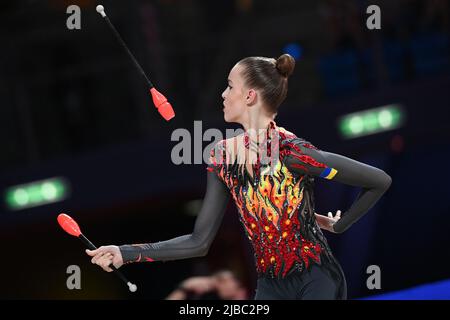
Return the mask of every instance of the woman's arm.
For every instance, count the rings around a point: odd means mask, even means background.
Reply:
[[[207,188],[202,207],[196,219],[194,229],[192,233],[162,242],[133,245],[123,245],[119,247],[124,263],[145,261],[164,260],[172,260],[203,256],[206,255],[213,240],[220,226],[229,198],[229,193],[226,187],[214,172],[207,172]]]
[[[217,232],[222,220],[229,198],[229,193],[226,187],[214,172],[207,172],[207,188],[202,207],[196,219],[194,229],[192,233],[165,241],[154,243],[139,244],[116,246],[102,246],[95,250],[86,250],[87,254],[92,257],[92,263],[97,264],[106,271],[111,272],[110,264],[113,263],[116,269],[126,263],[164,260],[172,260],[203,256],[206,254]]]
[[[87,254],[92,257],[92,263],[97,264],[106,271],[112,272],[110,266],[111,262],[117,269],[125,263],[163,260],[163,261],[197,257],[206,255],[212,242],[213,241],[221,223],[229,198],[229,193],[228,189],[220,177],[222,170],[222,162],[217,159],[215,155],[216,148],[211,150],[207,171],[207,183],[206,192],[201,209],[196,219],[193,233],[164,241],[155,243],[137,244],[117,246],[103,246],[95,250],[86,250]],[[225,153],[225,143],[223,139],[215,147],[221,152]]]
[[[392,181],[391,177],[382,170],[338,154],[322,151],[307,143],[303,142],[299,142],[294,145],[294,147],[289,150],[284,162],[290,171],[303,175],[309,175],[335,181],[353,186],[362,187],[361,191],[349,209],[345,212],[340,220],[333,225],[333,230],[337,233],[341,233],[345,231],[354,223],[362,217],[379,199],[388,189]]]

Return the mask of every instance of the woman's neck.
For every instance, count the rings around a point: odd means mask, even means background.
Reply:
[[[245,131],[244,138],[244,143],[248,146],[249,143],[256,143],[256,145],[264,141],[268,132],[270,125],[273,121],[273,117],[259,117],[253,121],[249,121],[248,125],[244,127]]]
[[[251,117],[248,122],[243,124],[244,130],[248,132],[248,131],[253,130],[256,132],[260,132],[260,130],[264,130],[268,128],[269,124],[274,120],[273,117],[267,116],[261,116],[259,117]]]

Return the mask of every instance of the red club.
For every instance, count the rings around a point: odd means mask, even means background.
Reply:
[[[91,242],[82,234],[77,222],[68,215],[63,213],[58,215],[57,220],[59,224],[62,228],[65,231],[69,234],[78,238],[92,251],[98,248]],[[122,273],[111,264],[110,267],[118,277],[128,285],[130,291],[134,293],[137,289],[137,286],[129,281],[127,279]]]
[[[162,117],[167,121],[173,118],[175,115],[174,111],[171,105],[168,101],[166,97],[157,90],[149,79],[144,71],[134,56],[128,48],[124,41],[107,16],[102,5],[97,5],[96,10],[105,20],[119,42],[133,62],[138,70],[145,79],[149,86],[150,94],[151,92],[153,102],[155,106],[158,110]]]

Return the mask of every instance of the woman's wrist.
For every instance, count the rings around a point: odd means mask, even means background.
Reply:
[[[141,255],[140,249],[135,246],[131,245],[122,245],[118,247],[120,251],[122,256],[123,264],[135,263],[136,262],[141,262],[142,253]]]

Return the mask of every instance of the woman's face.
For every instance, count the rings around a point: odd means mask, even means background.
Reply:
[[[248,90],[245,86],[243,78],[241,74],[243,69],[244,68],[237,63],[232,69],[229,74],[228,79],[228,86],[222,94],[222,98],[224,99],[223,104],[224,118],[226,122],[232,122],[241,123],[245,122],[247,103]]]

